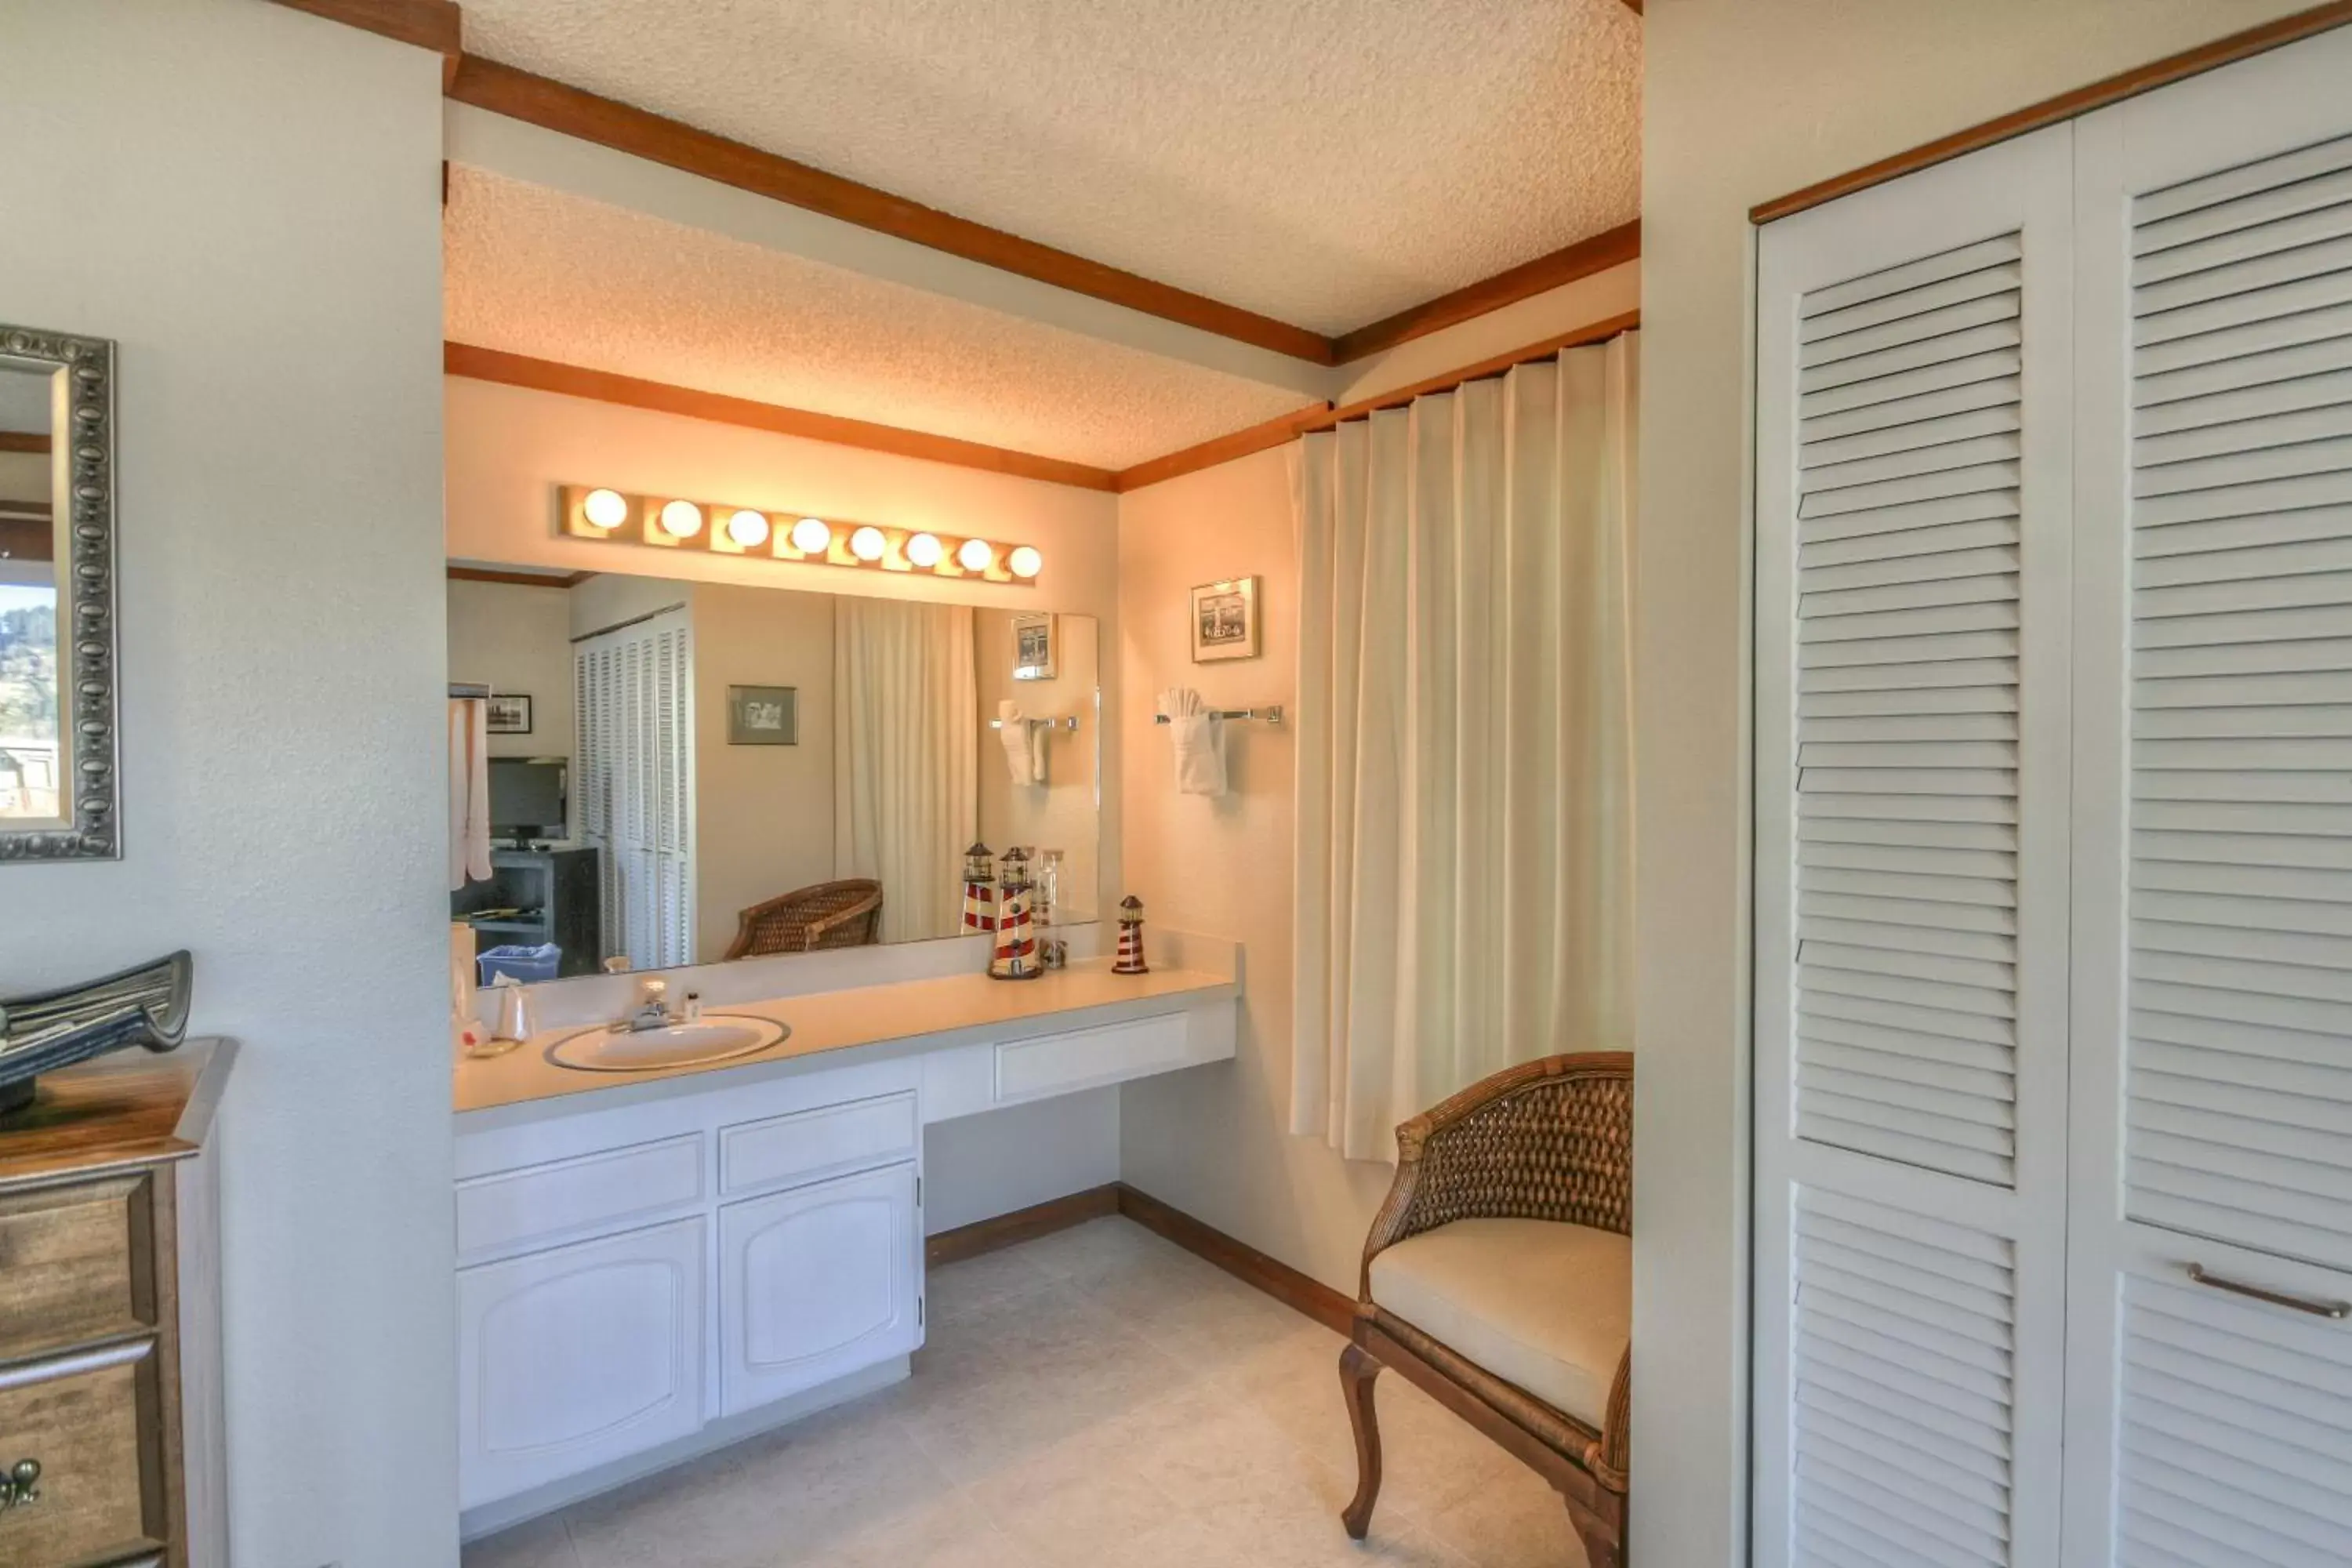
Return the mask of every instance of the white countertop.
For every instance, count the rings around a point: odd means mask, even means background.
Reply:
[[[1142,1003],[1170,998],[1204,1001],[1240,994],[1233,976],[1184,969],[1156,969],[1143,975],[1114,975],[1108,957],[1079,961],[1032,982],[1003,982],[974,973],[741,1002],[710,1003],[709,1011],[764,1016],[789,1026],[788,1038],[763,1051],[713,1063],[621,1073],[580,1070],[554,1064],[545,1058],[549,1047],[580,1030],[578,1024],[543,1030],[500,1058],[457,1059],[453,1069],[453,1109],[462,1113],[705,1074],[747,1071],[832,1052],[1049,1018],[1074,1027],[1111,1019]]]

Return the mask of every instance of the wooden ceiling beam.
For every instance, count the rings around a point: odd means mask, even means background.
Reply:
[[[454,100],[1063,289],[1314,363],[1331,363],[1331,340],[1308,331],[966,219],[725,137],[495,61],[468,54],[461,60],[447,96]]]
[[[1639,258],[1641,251],[1641,226],[1638,218],[1344,334],[1334,342],[1335,360],[1341,364],[1356,361]]]
[[[446,574],[448,580],[497,584],[553,589],[568,589],[599,574],[591,571],[577,571],[565,574],[546,574],[512,570],[467,566],[451,563],[446,566]]]
[[[1340,423],[1367,416],[1375,412],[1405,405],[1419,397],[1452,390],[1466,383],[1499,375],[1518,365],[1549,357],[1572,348],[1594,345],[1640,327],[1639,310],[1612,317],[1500,354],[1337,408],[1301,426],[1301,432],[1331,428]]]
[[[447,374],[666,413],[1012,476],[1104,491],[1117,489],[1117,475],[1110,469],[900,427],[765,403],[447,341],[444,346],[444,369]]]
[[[1592,345],[1640,327],[1638,310],[1599,321],[1493,357],[1346,405],[1310,407],[1119,470],[1116,489],[1124,493],[1283,444],[1305,433],[1333,428],[1341,422],[1365,417],[1379,410],[1402,406],[1421,396],[1452,390],[1468,382],[1501,374],[1518,365],[1549,357],[1571,348]]]
[[[1115,489],[1123,493],[1282,445],[1329,412],[1331,405],[1327,400],[1235,432],[1211,439],[1118,471]]]

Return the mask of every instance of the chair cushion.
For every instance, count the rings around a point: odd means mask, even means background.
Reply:
[[[1475,1218],[1456,1221],[1412,1237],[1379,1252],[1370,1267],[1371,1300],[1474,1363],[1597,1429],[1602,1426],[1611,1386],[1630,1336],[1630,1238],[1613,1232],[1544,1220]]]

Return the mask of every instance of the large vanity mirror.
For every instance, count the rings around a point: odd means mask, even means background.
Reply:
[[[0,325],[0,861],[112,858],[120,852],[116,825],[112,604],[111,345],[104,341]]]
[[[451,563],[447,592],[452,740],[452,915],[473,925],[476,948],[552,949],[531,973],[557,977],[961,935],[964,852],[972,842],[1026,851],[1042,915],[1061,925],[1097,918],[1099,803],[1098,631],[1094,618],[661,578]]]

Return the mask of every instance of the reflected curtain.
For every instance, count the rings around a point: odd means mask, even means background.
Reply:
[[[955,935],[961,932],[962,855],[976,835],[975,736],[979,729],[973,657],[973,621],[971,608],[842,596],[835,600],[835,875],[877,879],[883,889],[879,939],[886,942]]]
[[[1630,1047],[1632,930],[1631,527],[1634,499],[1636,336],[1629,334],[1307,437],[1291,454],[1301,574],[1293,1131],[1323,1137],[1348,1157],[1393,1160],[1395,1125],[1500,1068],[1558,1052]]]

